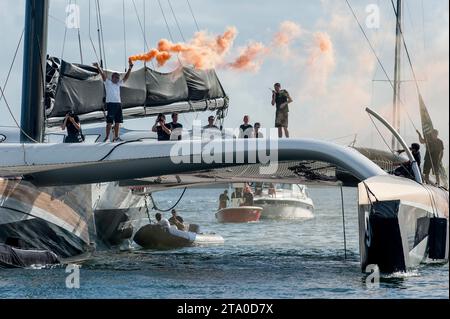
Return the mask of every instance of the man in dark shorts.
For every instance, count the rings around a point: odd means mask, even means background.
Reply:
[[[129,67],[122,81],[120,77],[119,73],[113,73],[111,79],[107,79],[107,77],[105,73],[100,66],[96,63],[92,64],[96,67],[104,82],[106,93],[107,122],[106,131],[106,137],[103,142],[109,141],[110,132],[113,124],[114,124],[114,135],[113,142],[120,141],[119,135],[120,125],[123,121],[122,107],[121,100],[120,89],[128,79],[131,73],[132,67],[133,69],[133,64],[130,59],[129,63]]]
[[[249,125],[250,117],[247,115],[245,115],[243,121],[245,123],[240,126],[240,131],[239,138],[241,138],[248,139],[253,137],[253,127],[250,123]]]
[[[159,114],[153,127],[152,126],[152,131],[156,133],[158,137],[158,141],[170,141],[172,132],[168,124],[166,124],[166,118],[164,114]]]
[[[182,138],[182,133],[183,125],[179,123],[178,122],[178,112],[177,114],[176,112],[172,114],[172,122],[168,124],[168,126],[172,133],[172,136],[176,137],[177,140],[181,140]]]
[[[293,101],[289,94],[286,90],[282,90],[280,82],[274,85],[274,91],[272,91],[272,105],[276,107],[276,114],[275,125],[278,129],[279,138],[283,138],[283,129],[286,138],[289,138],[288,124],[288,120],[289,110],[288,105],[293,102]]]
[[[64,121],[61,127],[62,131],[67,129],[67,135],[65,139],[64,138],[64,143],[81,143],[85,140],[84,139],[81,128],[79,117],[72,112],[70,112],[66,114]]]
[[[433,130],[428,139],[425,139],[417,129],[417,131],[419,138],[421,144],[425,144],[427,149],[426,151],[423,171],[424,175],[424,179],[426,183],[430,183],[429,176],[432,169],[436,179],[436,184],[440,186],[440,168],[443,157],[444,151],[444,145],[443,141],[439,137],[439,130]]]

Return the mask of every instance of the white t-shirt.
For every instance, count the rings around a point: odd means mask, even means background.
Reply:
[[[108,79],[104,82],[106,93],[106,103],[121,103],[120,89],[124,84],[124,83],[121,79],[117,84],[113,83],[110,79]]]
[[[158,226],[159,225],[166,228],[170,228],[171,226],[168,220],[164,218],[163,218],[158,222]]]

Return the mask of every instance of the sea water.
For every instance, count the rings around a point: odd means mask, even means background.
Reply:
[[[0,270],[0,298],[181,298],[186,299],[207,298],[259,298],[287,298],[291,299],[312,298],[449,298],[449,264],[423,265],[406,273],[381,277],[379,285],[375,287],[361,271],[359,260],[357,208],[357,189],[344,189],[347,259],[344,253],[343,224],[340,189],[331,188],[310,188],[309,192],[315,204],[315,219],[303,221],[263,221],[245,224],[218,224],[215,218],[219,196],[223,189],[194,189],[188,190],[177,208],[180,214],[187,222],[201,225],[202,231],[219,233],[226,240],[224,245],[205,247],[194,247],[165,251],[157,251],[97,252],[92,260],[82,265],[79,271],[78,281],[70,280],[69,276],[74,274],[64,266]],[[182,193],[179,189],[153,195],[160,208],[170,208]]]

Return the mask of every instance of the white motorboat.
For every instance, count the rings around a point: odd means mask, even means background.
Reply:
[[[314,207],[313,200],[308,196],[306,186],[295,184],[280,184],[273,188],[267,187],[263,187],[259,194],[255,195],[254,205],[263,208],[260,219],[310,219],[314,218]]]

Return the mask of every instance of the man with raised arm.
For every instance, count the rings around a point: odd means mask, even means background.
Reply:
[[[113,142],[121,141],[119,135],[120,125],[123,121],[122,105],[121,100],[120,89],[128,79],[131,73],[133,66],[131,59],[129,62],[129,67],[122,81],[119,74],[115,72],[112,74],[111,79],[108,79],[103,69],[96,63],[92,64],[96,67],[104,82],[106,93],[107,122],[106,129],[106,137],[103,142],[109,141],[110,132],[114,123],[114,135]]]

